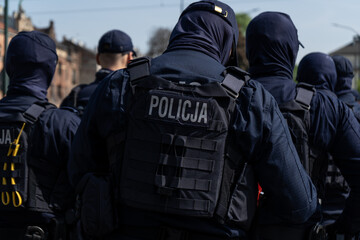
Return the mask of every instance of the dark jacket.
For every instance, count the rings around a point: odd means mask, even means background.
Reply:
[[[36,179],[32,179],[37,185],[36,199],[31,199],[46,207],[38,211],[1,212],[0,221],[1,227],[5,226],[20,227],[46,223],[55,216],[63,216],[66,210],[74,206],[74,193],[73,189],[69,183],[66,167],[69,159],[70,149],[70,145],[80,120],[76,114],[67,110],[57,109],[55,106],[50,109],[43,112],[36,123],[28,141],[30,145],[30,155],[28,164]],[[37,32],[21,32],[11,40],[7,54],[6,69],[10,79],[9,89],[6,96],[0,100],[0,118],[13,113],[24,113],[34,102],[47,102],[46,94],[54,73],[57,61],[57,57],[55,48],[55,44],[47,35]]]
[[[339,228],[348,232],[355,232],[360,230],[359,196],[360,148],[358,147],[360,143],[360,126],[350,109],[337,99],[336,95],[328,90],[333,88],[333,83],[336,82],[336,72],[332,65],[325,62],[319,62],[318,65],[306,64],[306,70],[299,66],[298,71],[298,79],[304,82],[310,83],[316,85],[316,93],[312,99],[310,112],[311,116],[310,139],[309,138],[310,146],[322,152],[330,152],[336,160],[336,164],[341,170],[352,189],[352,192],[347,202],[347,204],[339,223]],[[297,36],[297,31],[290,18],[286,14],[274,12],[265,12],[254,18],[248,27],[246,36],[247,56],[249,60],[250,68],[250,72],[256,81],[260,82],[275,98],[278,103],[280,104],[294,99],[296,91],[296,85],[292,77],[292,73],[299,46],[299,42]]]
[[[95,90],[99,84],[106,76],[112,72],[112,71],[108,69],[102,68],[96,73],[95,78],[96,76],[95,81],[89,84],[81,84],[73,88],[69,94],[62,102],[60,106],[61,107],[69,107],[77,109],[82,114],[84,110],[87,105],[92,94]]]
[[[353,92],[357,90],[352,90],[352,81],[354,76],[353,72],[353,68],[351,62],[346,58],[342,56],[333,56],[332,58],[335,64],[337,72],[337,81],[334,90],[339,99],[346,103],[353,111],[358,120],[360,121],[360,105],[357,101],[355,96]]]
[[[284,120],[273,97],[259,84],[254,81],[250,80],[243,88],[238,99],[234,114],[235,123],[230,128],[236,132],[236,144],[246,159],[254,165],[255,173],[257,179],[265,190],[269,193],[268,206],[260,210],[262,215],[271,216],[274,221],[304,222],[312,215],[316,206],[316,193],[311,181],[302,168],[300,163]],[[174,82],[184,81],[188,83],[194,81],[201,83],[223,80],[227,56],[222,54],[230,52],[232,45],[227,42],[224,46],[222,41],[231,41],[231,37],[225,39],[217,34],[230,34],[232,30],[228,25],[212,13],[205,11],[198,11],[202,14],[185,14],[174,28],[168,49],[164,54],[152,60],[151,73]],[[109,164],[108,160],[106,139],[115,132],[124,132],[126,128],[126,111],[131,100],[132,93],[129,88],[129,76],[126,69],[117,71],[107,77],[99,86],[91,98],[75,138],[72,153],[72,159],[69,163],[70,179],[75,187],[86,173],[96,171],[107,171]],[[162,225],[223,238],[228,237],[244,236],[244,230],[222,224],[211,218],[199,218],[150,212],[121,205],[119,212],[120,229],[127,229],[128,239],[136,239],[136,235],[143,229],[159,229]],[[153,234],[145,239],[155,239]],[[209,26],[213,26],[210,32],[206,30]],[[276,186],[283,186],[279,190]],[[123,234],[119,231],[119,237]]]

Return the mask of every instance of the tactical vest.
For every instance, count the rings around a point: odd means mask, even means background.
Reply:
[[[1,138],[0,141],[0,187],[1,191],[0,211],[19,211],[26,209],[34,211],[50,211],[46,203],[38,201],[36,193],[37,184],[35,176],[29,167],[28,164],[30,156],[31,142],[31,134],[34,124],[45,109],[56,107],[48,103],[33,103],[22,115],[21,113],[9,114],[0,119]]]
[[[297,87],[297,91],[295,99],[283,104],[279,104],[279,107],[283,115],[287,122],[290,133],[301,162],[304,168],[311,178],[317,189],[320,192],[319,197],[321,198],[323,195],[324,174],[326,173],[327,162],[322,153],[317,152],[317,151],[309,146],[309,131],[311,123],[310,114],[310,106],[312,98],[315,93],[315,88],[311,85],[303,83],[299,83]]]
[[[150,74],[150,61],[146,59],[138,59],[128,66],[130,77],[130,84],[133,94],[127,109],[127,126],[124,151],[122,159],[119,190],[121,204],[151,211],[197,217],[213,217],[222,222],[227,222],[248,228],[255,211],[257,190],[253,172],[244,161],[236,147],[231,147],[229,139],[229,128],[237,97],[241,89],[248,77],[246,73],[236,68],[229,68],[222,83],[212,82],[203,84],[195,83],[186,84],[176,83],[167,80]]]

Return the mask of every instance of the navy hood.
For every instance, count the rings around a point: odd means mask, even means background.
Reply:
[[[318,52],[314,52],[307,55],[301,60],[298,67],[297,78],[298,82],[302,82],[307,83],[313,85],[318,89],[324,89],[329,90],[334,92],[335,87],[337,79],[337,75],[335,66],[334,62],[330,56],[326,54]]]
[[[58,58],[56,52],[56,46],[54,41],[47,35],[43,33],[35,31],[29,32],[20,32],[12,39],[7,50],[5,67],[10,79],[7,95],[17,94],[22,95],[30,95],[42,99],[46,99],[47,91],[51,83],[55,70]]]
[[[336,95],[340,96],[344,94],[353,94],[351,93],[352,85],[352,81],[354,76],[353,72],[353,68],[352,64],[349,59],[346,58],[338,55],[339,56],[333,56],[332,58],[335,64],[336,69],[337,73],[337,82],[335,87],[335,91]]]
[[[249,63],[249,71],[255,79],[256,77],[277,76],[281,76],[287,79],[292,79],[296,59],[300,43],[298,39],[297,30],[290,17],[286,14],[279,12],[265,12],[260,14],[250,21],[246,33],[246,53]]]
[[[229,62],[230,52],[232,52],[232,57],[233,61],[236,61],[236,44],[238,39],[239,33],[234,11],[227,5],[219,1],[201,1],[190,4],[183,12],[180,17],[171,34],[168,47],[166,51],[167,52],[179,49],[185,49],[199,51],[213,58],[222,64],[226,66]],[[233,63],[235,66],[236,62]]]

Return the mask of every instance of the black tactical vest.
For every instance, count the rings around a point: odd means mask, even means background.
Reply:
[[[9,114],[0,119],[0,132],[1,136],[0,141],[0,187],[1,191],[0,211],[16,211],[25,209],[35,211],[40,211],[49,210],[47,204],[37,201],[38,196],[35,195],[37,184],[35,177],[28,165],[30,156],[31,136],[32,129],[34,124],[43,111],[54,106],[48,103],[34,103],[23,113]]]
[[[215,217],[222,221],[227,221],[239,225],[250,222],[255,211],[256,199],[256,184],[251,170],[243,167],[247,165],[240,157],[236,148],[229,151],[229,125],[237,96],[245,82],[246,74],[240,70],[228,69],[229,73],[225,77],[222,83],[214,82],[202,84],[197,83],[185,84],[175,83],[159,77],[149,75],[149,61],[139,60],[128,67],[130,75],[130,85],[133,91],[133,95],[127,109],[127,127],[124,152],[122,159],[119,189],[120,200],[121,204],[141,209],[158,212],[198,217]],[[249,194],[242,192],[242,183],[248,188],[255,190]],[[250,175],[251,181],[239,176]],[[242,196],[246,199],[242,205]],[[249,212],[250,205],[253,209]]]
[[[279,104],[279,107],[283,115],[287,122],[292,139],[302,164],[304,168],[311,178],[317,189],[319,198],[323,198],[324,184],[325,177],[327,166],[327,160],[323,153],[318,152],[316,149],[310,147],[309,142],[309,132],[311,123],[310,114],[310,106],[312,98],[315,93],[315,88],[311,85],[300,83],[297,87],[297,93],[295,99],[289,102],[283,104]]]

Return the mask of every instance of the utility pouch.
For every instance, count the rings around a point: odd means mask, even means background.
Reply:
[[[78,186],[77,189],[79,196],[80,205],[78,210],[80,211],[80,219],[82,227],[83,232],[87,235],[93,237],[100,237],[111,232],[115,229],[116,225],[116,213],[113,196],[113,188],[112,183],[108,175],[99,175],[92,173],[88,173],[83,177]]]
[[[250,229],[252,221],[254,217],[256,211],[257,197],[257,181],[256,183],[253,167],[250,163],[245,163],[244,167],[240,176],[236,184],[233,192],[230,198],[229,208],[226,216],[228,224],[236,227],[240,227],[246,230]]]

